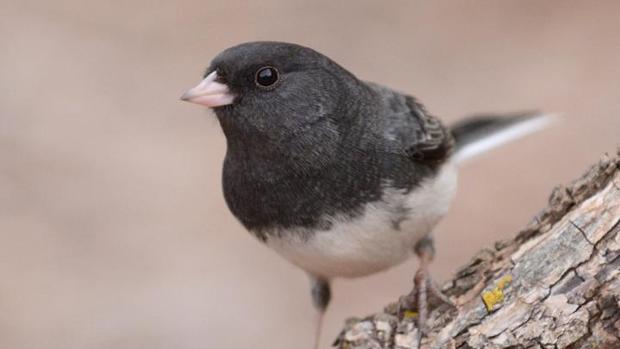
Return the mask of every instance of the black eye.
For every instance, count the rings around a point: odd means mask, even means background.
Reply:
[[[278,81],[279,77],[278,71],[273,67],[262,67],[256,72],[255,81],[258,86],[265,87],[269,87],[273,85]]]

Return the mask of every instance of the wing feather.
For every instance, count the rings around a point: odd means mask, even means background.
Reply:
[[[406,105],[409,107],[411,118],[415,119],[419,126],[415,136],[410,139],[406,150],[413,160],[420,162],[432,163],[440,163],[444,161],[451,155],[454,148],[454,139],[451,133],[442,123],[438,118],[428,113],[422,104],[418,102],[412,96],[406,96]]]

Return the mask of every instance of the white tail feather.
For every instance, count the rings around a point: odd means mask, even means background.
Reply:
[[[505,128],[480,139],[467,144],[457,151],[453,159],[458,163],[462,163],[466,161],[499,146],[545,128],[558,119],[558,116],[554,114],[540,114],[540,116],[534,117]]]

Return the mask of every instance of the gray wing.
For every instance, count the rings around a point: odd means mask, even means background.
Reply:
[[[403,151],[414,161],[433,165],[441,163],[448,159],[453,151],[455,142],[450,130],[444,126],[438,118],[428,113],[422,104],[417,101],[414,97],[402,94],[374,83],[367,83],[378,94],[383,104],[382,109],[386,111],[382,117],[385,121],[384,128],[386,137],[397,142]]]

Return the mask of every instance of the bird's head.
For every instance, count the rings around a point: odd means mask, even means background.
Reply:
[[[348,94],[361,85],[354,76],[323,55],[309,48],[294,44],[275,42],[251,42],[238,45],[223,51],[213,59],[200,83],[182,96],[183,100],[212,108],[217,116],[230,143],[231,137],[258,138],[265,142],[276,142],[281,143],[298,137],[302,140],[308,137],[325,140],[333,137],[318,137],[318,133],[333,133],[341,115],[338,111],[355,102]]]

